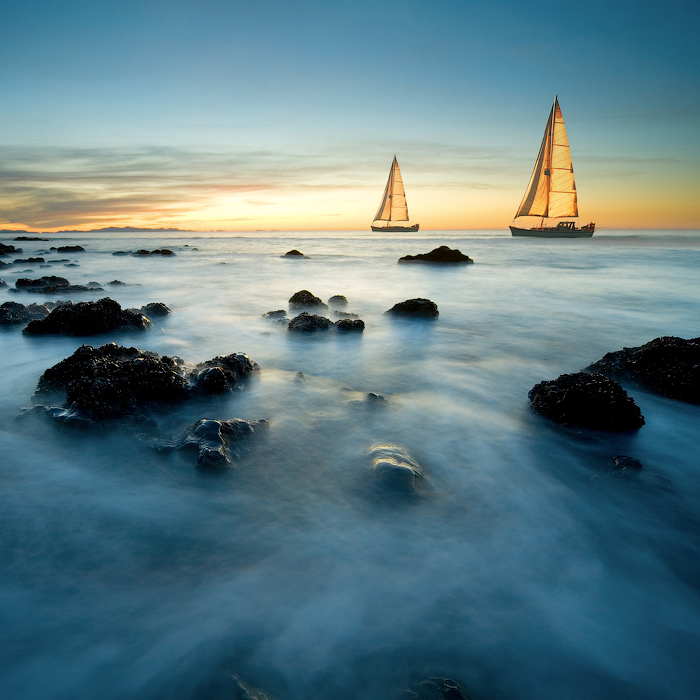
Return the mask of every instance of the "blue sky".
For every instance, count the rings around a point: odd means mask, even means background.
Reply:
[[[475,228],[508,226],[527,183],[554,95],[558,93],[571,143],[582,217],[612,227],[700,227],[700,51],[697,40],[700,6],[697,2],[591,2],[583,4],[544,2],[304,2],[199,0],[85,2],[81,1],[3,0],[0,9],[0,223],[39,229],[125,224],[212,228],[366,228],[379,202],[393,154],[401,163],[412,218],[428,228]]]

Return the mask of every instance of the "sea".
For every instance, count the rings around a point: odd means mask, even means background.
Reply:
[[[626,385],[647,423],[632,435],[559,428],[531,411],[527,393],[536,383],[580,370],[609,352],[643,344],[659,336],[700,337],[700,231],[599,231],[590,239],[517,239],[502,231],[426,231],[393,235],[360,231],[64,233],[42,235],[51,241],[4,241],[51,262],[3,267],[0,301],[43,302],[57,297],[10,291],[17,278],[59,274],[74,284],[100,283],[104,290],[72,294],[73,302],[111,297],[127,308],[163,301],[172,311],[143,332],[115,332],[93,337],[28,336],[14,326],[0,329],[0,693],[4,700],[380,700],[417,697],[427,678],[451,679],[482,700],[692,700],[700,696],[700,408]],[[41,374],[85,344],[113,343],[181,357],[188,366],[234,352],[246,353],[261,370],[241,391],[155,413],[147,430],[130,423],[80,431],[27,412]],[[223,471],[200,469],[192,452],[154,450],[154,440],[170,438],[201,418],[222,419],[268,420],[269,428]],[[363,333],[294,333],[263,314],[288,307],[291,294],[304,289],[323,299],[342,294],[365,325]],[[425,478],[416,492],[387,488],[373,473],[370,451],[378,445],[397,446],[419,465]],[[396,264],[402,255],[428,252],[441,244],[460,249],[475,263],[450,267]],[[395,303],[414,298],[429,298],[440,308],[437,321],[399,320],[385,314]],[[644,465],[638,476],[625,478],[611,469],[617,455],[633,457]],[[175,256],[113,255],[167,247]],[[50,248],[78,244],[86,251],[61,255]],[[303,252],[303,259],[282,257],[291,248]]]

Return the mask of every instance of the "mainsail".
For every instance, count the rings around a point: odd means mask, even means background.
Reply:
[[[391,221],[406,221],[409,219],[403,181],[396,157],[394,156],[387,183],[382,200],[374,220]]]
[[[556,97],[548,120],[538,157],[525,195],[515,217],[532,216],[555,218],[578,216],[577,197],[569,145],[564,122],[557,97]]]

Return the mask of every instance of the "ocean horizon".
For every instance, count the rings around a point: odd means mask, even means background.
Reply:
[[[700,408],[622,382],[646,419],[640,431],[619,434],[564,429],[531,412],[527,394],[536,383],[579,371],[613,351],[642,345],[660,336],[700,337],[700,230],[601,230],[588,239],[517,239],[506,228],[385,234],[370,231],[110,232],[36,233],[50,241],[14,241],[14,234],[0,233],[0,241],[23,249],[0,260],[42,257],[44,262],[10,264],[0,269],[0,302],[93,301],[109,296],[126,309],[162,301],[172,312],[141,332],[119,330],[92,337],[29,336],[16,326],[0,326],[3,372],[0,381],[0,539],[2,608],[0,696],[13,700],[228,700],[235,697],[278,700],[393,700],[429,677],[452,678],[483,700],[660,700],[695,700],[700,677],[700,465],[697,449]],[[119,423],[81,431],[27,411],[42,373],[86,344],[97,347],[108,342],[180,358],[188,367],[229,353],[246,353],[261,371],[237,392],[150,412],[148,424]],[[219,472],[198,468],[196,453],[153,449],[201,419],[227,419],[266,420],[269,428]],[[264,314],[277,310],[295,316],[288,299],[302,289],[324,300],[343,294],[349,303],[322,311],[334,321],[339,310],[364,320],[364,332],[296,334]],[[372,473],[372,450],[383,444],[402,450],[422,471],[421,489],[408,495],[380,488]],[[448,267],[396,264],[400,256],[427,252],[441,244],[462,250],[475,264]],[[16,291],[15,281],[47,275],[98,288],[63,296]],[[436,321],[393,319],[384,313],[397,302],[430,298],[440,309]],[[621,454],[639,460],[643,471],[634,482],[612,474],[613,458]],[[53,243],[83,246],[82,253],[51,250]],[[165,247],[175,255],[132,255]],[[299,260],[283,257],[292,248],[304,254]]]

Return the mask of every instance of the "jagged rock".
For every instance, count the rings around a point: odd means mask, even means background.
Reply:
[[[307,290],[302,290],[297,292],[290,297],[289,302],[290,308],[317,307],[327,308],[327,305],[320,299]]]
[[[448,678],[436,677],[431,677],[426,680],[412,685],[409,689],[405,690],[401,696],[401,700],[480,700],[468,687]]]
[[[390,444],[380,444],[370,448],[369,455],[371,462],[371,468],[378,482],[383,486],[402,491],[413,491],[426,480],[421,468],[402,446]]]
[[[147,316],[152,317],[159,317],[166,316],[171,313],[171,309],[163,303],[159,302],[153,302],[145,305],[140,308],[140,312]]]
[[[551,420],[567,426],[580,427],[596,430],[627,431],[640,429],[645,422],[639,408],[634,401],[618,383],[600,374],[580,373],[561,375],[555,380],[541,382],[533,387],[528,394],[533,410]]]
[[[259,366],[243,353],[234,353],[226,356],[218,356],[208,361],[198,364],[189,376],[197,392],[204,394],[220,394],[241,388],[242,382],[248,378],[254,373],[259,371]]]
[[[82,246],[78,245],[69,245],[65,246],[60,246],[56,248],[57,252],[62,253],[66,253],[85,252],[85,250]],[[55,248],[51,248],[52,250]]]
[[[62,305],[54,308],[45,319],[31,321],[23,332],[32,335],[58,334],[72,336],[85,336],[104,333],[118,329],[130,328],[144,331],[150,325],[150,321],[141,313],[128,310],[123,310],[117,302],[107,297],[94,302],[82,302],[72,305]]]
[[[347,306],[348,302],[346,297],[342,295],[332,295],[328,300],[328,305],[341,306]]]
[[[0,256],[3,256],[11,254],[18,254],[23,252],[23,250],[12,245],[0,243]]]
[[[368,404],[379,406],[387,406],[388,403],[384,396],[378,394],[373,392],[371,392],[366,395],[365,400]]]
[[[404,301],[396,304],[385,313],[393,316],[407,318],[416,318],[433,319],[438,317],[439,313],[437,305],[429,299],[417,298]]]
[[[156,448],[160,451],[168,451],[172,449],[196,449],[198,453],[197,465],[202,468],[220,468],[230,466],[232,462],[231,457],[239,459],[244,448],[244,441],[258,434],[269,426],[266,420],[247,421],[237,418],[226,420],[201,419],[174,437],[172,441],[156,443]]]
[[[23,304],[12,302],[5,302],[0,307],[0,324],[5,325],[10,325],[27,323],[30,319],[29,313]]]
[[[342,319],[335,322],[336,327],[341,331],[363,332],[365,327],[364,321],[357,319]]]
[[[288,329],[289,331],[312,332],[322,330],[327,330],[334,325],[331,320],[321,316],[310,314],[303,312],[294,318],[289,322]]]
[[[304,254],[299,251],[295,249],[292,249],[284,254],[284,255],[280,257],[305,257]]]
[[[470,257],[462,253],[457,249],[451,249],[447,246],[443,245],[425,254],[409,255],[402,257],[397,261],[400,263],[412,263],[429,262],[427,263],[469,264],[474,262]]]
[[[670,336],[656,338],[643,346],[627,348],[606,354],[602,359],[588,366],[585,371],[594,372],[613,378],[629,380],[666,397],[700,405],[700,338],[686,339]]]

